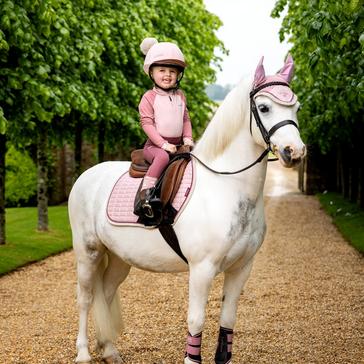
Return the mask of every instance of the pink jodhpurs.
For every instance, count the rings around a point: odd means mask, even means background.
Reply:
[[[143,151],[144,157],[151,165],[147,171],[146,176],[157,178],[161,175],[163,171],[168,164],[170,159],[170,154],[161,148],[156,146],[148,139],[144,147]],[[181,138],[165,138],[169,143],[177,145],[181,143]]]

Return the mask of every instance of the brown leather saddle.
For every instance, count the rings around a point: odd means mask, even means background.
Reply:
[[[158,180],[156,184],[155,193],[156,197],[160,199],[162,205],[161,212],[157,221],[141,219],[140,222],[145,224],[146,226],[155,225],[159,230],[161,234],[170,247],[188,264],[186,257],[182,253],[177,236],[172,225],[176,216],[176,212],[172,205],[175,196],[178,190],[186,168],[191,158],[190,153],[190,147],[186,146],[182,146],[178,148],[177,153],[173,156],[164,172]],[[144,177],[150,165],[144,158],[142,149],[132,151],[131,156],[131,164],[129,170],[130,177],[140,178]]]
[[[157,186],[160,186],[160,198],[164,208],[167,204],[172,202],[178,190],[186,168],[189,162],[190,158],[188,154],[190,151],[190,147],[184,145],[179,147],[176,154],[172,156],[172,158],[166,169],[157,183]],[[131,152],[131,164],[129,170],[130,176],[134,178],[142,178],[146,173],[150,165],[144,158],[142,149],[138,149]]]

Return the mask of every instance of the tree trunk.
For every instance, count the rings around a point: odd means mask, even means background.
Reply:
[[[351,202],[356,203],[358,200],[358,170],[357,166],[351,166],[349,169],[349,198]]]
[[[358,203],[359,207],[364,208],[364,169],[362,165],[360,165],[358,171]]]
[[[6,143],[6,136],[2,134],[0,134],[0,245],[6,244],[5,216],[5,165]]]
[[[346,150],[342,150],[342,164],[341,162],[342,169],[341,174],[342,172],[342,194],[344,198],[349,199],[349,170],[348,159]]]
[[[301,192],[305,193],[306,191],[306,173],[307,157],[305,157],[299,166],[298,173],[298,187]]]
[[[104,157],[105,145],[104,147],[105,139],[105,123],[106,122],[102,121],[99,123],[98,136],[98,162],[100,163],[104,161]]]
[[[356,147],[357,143],[355,135],[353,136],[353,140],[351,145],[347,147],[348,155],[347,159],[348,167],[348,196],[350,201],[357,204],[358,192],[358,166],[360,162],[357,157],[361,153],[360,149]]]
[[[321,192],[326,189],[323,179],[324,174],[322,161],[321,154],[317,146],[313,145],[307,145],[307,154],[305,164],[306,173],[305,184],[305,188],[304,190],[306,194],[311,195],[316,193]]]
[[[364,164],[362,161],[362,141],[364,137],[364,132],[363,128],[364,118],[362,120],[356,122],[354,136],[353,141],[354,139],[353,148],[354,146],[353,159],[353,163],[355,170],[355,181],[356,195],[352,196],[357,204],[362,208],[364,207],[364,192],[363,188],[364,178],[364,167],[363,169]]]
[[[342,189],[342,179],[341,172],[342,170],[341,165],[342,161],[341,156],[341,150],[338,148],[336,160],[336,178],[335,191],[340,193]]]
[[[37,192],[38,210],[38,230],[43,231],[48,231],[48,203],[47,188],[48,176],[47,154],[48,146],[47,125],[40,125],[39,128],[37,148],[37,158],[38,180]]]
[[[338,164],[338,168],[339,182],[337,192],[343,195],[344,195],[345,185],[346,187],[345,177],[344,158],[344,154],[342,148],[339,149]]]
[[[78,178],[81,173],[82,152],[82,136],[83,126],[81,121],[80,121],[78,117],[76,121],[75,132],[75,166],[74,181]]]

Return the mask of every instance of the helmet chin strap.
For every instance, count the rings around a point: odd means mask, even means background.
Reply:
[[[160,86],[155,83],[153,79],[154,85],[155,87],[160,89],[164,91],[170,91],[177,90],[179,88],[179,84],[177,82],[176,85],[174,87],[166,88]]]

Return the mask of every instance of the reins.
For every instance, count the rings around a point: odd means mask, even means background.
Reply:
[[[197,156],[190,152],[185,154],[190,156],[194,158],[202,165],[207,169],[212,172],[216,174],[227,175],[232,175],[240,173],[245,171],[249,169],[255,165],[261,162],[270,151],[272,151],[270,139],[273,134],[280,128],[286,125],[293,125],[298,129],[296,122],[292,120],[284,120],[274,125],[268,132],[265,128],[260,118],[255,102],[254,97],[258,92],[267,87],[281,85],[289,87],[288,83],[282,82],[277,81],[273,82],[266,83],[254,89],[250,93],[250,132],[252,136],[252,116],[253,114],[256,121],[257,127],[258,127],[264,140],[267,145],[267,147],[259,157],[252,163],[247,166],[235,171],[218,171],[213,169],[200,160]],[[278,158],[268,159],[268,162],[278,160]]]
[[[249,169],[255,165],[261,162],[264,158],[271,150],[270,146],[264,150],[262,154],[258,157],[259,158],[249,165],[240,169],[236,171],[217,171],[208,166],[192,153],[188,153],[190,156],[194,158],[202,165],[207,169],[212,172],[216,174],[227,175],[232,175],[240,173]],[[269,161],[274,161],[279,159],[277,158],[273,158],[275,159],[269,159]]]

